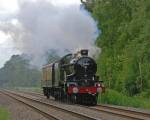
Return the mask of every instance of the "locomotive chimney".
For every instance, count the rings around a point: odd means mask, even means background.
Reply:
[[[86,49],[84,49],[80,51],[81,56],[88,56],[88,50]]]

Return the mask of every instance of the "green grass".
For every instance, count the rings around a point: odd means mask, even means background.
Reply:
[[[42,93],[42,88],[40,87],[15,87],[14,89],[22,91],[26,91],[35,92]]]
[[[139,108],[143,108],[150,109],[150,101],[149,103],[150,99],[149,98],[145,99],[147,98],[142,98],[137,96],[131,97],[125,95],[116,91],[112,90],[107,90],[105,93],[100,96],[99,97],[99,103],[109,104],[123,106],[134,107]]]
[[[0,108],[0,120],[9,120],[10,119],[10,115],[8,111],[6,109]]]

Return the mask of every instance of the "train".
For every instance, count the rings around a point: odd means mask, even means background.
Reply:
[[[42,69],[43,77],[42,81],[41,81],[43,92],[44,95],[48,98],[52,97],[56,100],[65,101],[69,101],[73,103],[85,104],[96,105],[98,100],[98,95],[103,93],[105,91],[105,87],[103,83],[103,81],[99,80],[99,76],[96,75],[97,69],[97,65],[94,59],[90,57],[89,57],[87,49],[83,49],[73,54],[71,53],[66,55],[59,60],[55,62],[48,64],[44,65]]]

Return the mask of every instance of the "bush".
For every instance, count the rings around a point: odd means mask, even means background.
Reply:
[[[143,98],[150,98],[150,90],[146,90],[148,91],[144,91],[139,94],[138,97]]]
[[[125,95],[114,90],[112,90],[108,89],[110,90],[105,90],[107,91],[103,94],[99,96],[99,103],[108,104],[123,106],[133,107],[140,108],[150,108],[150,106],[149,99],[144,99],[137,96],[131,97]]]

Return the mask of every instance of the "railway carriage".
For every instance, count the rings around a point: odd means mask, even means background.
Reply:
[[[51,96],[55,98],[57,100],[67,100],[75,103],[86,104],[84,103],[89,104],[96,105],[97,103],[98,94],[101,94],[104,90],[104,86],[102,82],[103,81],[100,81],[98,76],[96,76],[97,67],[96,63],[92,58],[88,56],[88,50],[82,50],[74,54],[68,54],[61,58],[60,60],[53,63],[49,64],[43,66],[43,73],[42,86],[44,95],[48,98]]]

